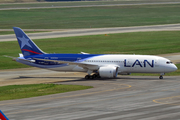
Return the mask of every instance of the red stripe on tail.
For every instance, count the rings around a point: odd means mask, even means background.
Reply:
[[[21,50],[26,51],[37,54],[41,54],[43,53],[39,53],[31,50],[25,49],[23,49]]]

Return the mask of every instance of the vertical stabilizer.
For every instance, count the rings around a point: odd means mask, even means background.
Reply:
[[[19,45],[23,55],[26,56],[41,54],[45,54],[31,39],[25,34],[23,30],[17,27],[13,27],[14,31],[16,35],[16,37],[18,41]]]

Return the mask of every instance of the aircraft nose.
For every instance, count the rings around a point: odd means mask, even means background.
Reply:
[[[172,72],[173,71],[176,71],[178,69],[176,65],[173,64],[171,67]]]
[[[178,69],[176,65],[175,66],[175,70],[177,70]]]

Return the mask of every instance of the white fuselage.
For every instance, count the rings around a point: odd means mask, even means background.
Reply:
[[[34,63],[29,62],[21,60],[17,60],[17,62],[18,62],[32,66],[37,67],[53,70],[58,71],[69,71],[75,72],[73,71],[82,72],[86,72],[89,70],[97,70],[101,67],[106,66],[115,66],[119,67],[118,72],[119,73],[164,73],[171,72],[177,70],[177,67],[167,59],[162,57],[147,55],[99,55],[101,56],[96,56],[84,59],[78,58],[80,59],[75,62],[79,62],[88,65],[95,65],[93,66],[88,67],[88,70],[84,67],[76,65],[72,65],[64,64],[63,66],[55,65],[52,66],[48,65],[41,65]]]

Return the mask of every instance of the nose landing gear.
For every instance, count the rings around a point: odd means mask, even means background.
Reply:
[[[163,79],[163,76],[161,75],[160,74],[159,79]]]
[[[163,79],[163,75],[165,75],[165,73],[161,73],[159,77],[159,79]]]

